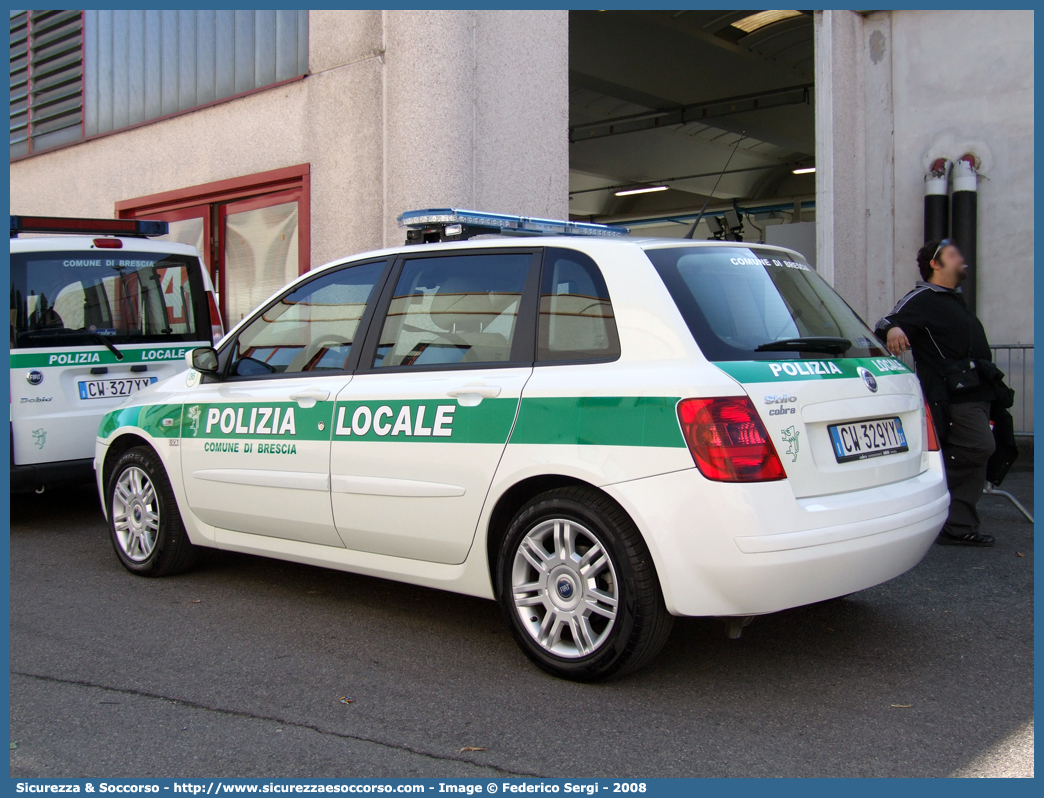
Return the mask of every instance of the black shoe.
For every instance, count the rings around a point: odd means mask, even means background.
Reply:
[[[935,542],[940,545],[955,546],[986,547],[992,547],[996,541],[993,536],[973,532],[962,535],[953,535],[943,531],[938,536]]]

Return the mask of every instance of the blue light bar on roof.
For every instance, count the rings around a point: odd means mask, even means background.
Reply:
[[[166,235],[169,229],[167,221],[134,219],[98,219],[10,215],[10,232],[12,238],[23,232],[134,237],[148,237]]]
[[[416,229],[443,227],[454,225],[470,228],[473,234],[497,233],[511,235],[555,235],[612,237],[627,236],[630,232],[627,227],[491,213],[460,209],[424,209],[405,212],[397,218],[401,226]],[[446,231],[450,236],[455,234]]]

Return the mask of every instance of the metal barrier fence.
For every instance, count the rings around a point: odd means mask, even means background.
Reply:
[[[1014,420],[1016,435],[1033,437],[1034,431],[1034,383],[1033,378],[1034,370],[1034,346],[1030,344],[1002,344],[991,346],[993,361],[1005,374],[1005,381],[1015,392],[1015,402],[1010,411]],[[912,354],[908,351],[902,360],[913,369]]]
[[[1033,367],[1034,345],[1013,344],[991,346],[994,362],[1005,374],[1005,381],[1015,392],[1015,402],[1010,411],[1014,420],[1016,435],[1032,436],[1034,429],[1034,394]]]

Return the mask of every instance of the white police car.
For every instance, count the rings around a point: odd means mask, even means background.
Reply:
[[[222,332],[211,282],[195,247],[147,238],[168,233],[166,221],[12,216],[10,249],[11,301],[10,348],[11,484],[12,491],[40,490],[50,483],[92,479],[96,431],[103,415],[130,395],[160,379],[185,370],[185,352],[218,341]]]
[[[405,213],[410,246],[359,255],[309,272],[240,323],[217,348],[193,351],[190,373],[145,389],[104,418],[96,452],[97,482],[119,560],[132,572],[155,577],[188,568],[202,547],[252,553],[498,599],[525,654],[546,670],[574,679],[593,679],[638,668],[660,650],[675,615],[732,616],[738,619],[851,593],[895,577],[919,562],[946,518],[948,499],[939,452],[915,376],[885,352],[864,323],[796,253],[770,246],[624,238],[625,229],[449,210]],[[486,232],[560,233],[546,236],[466,240]]]

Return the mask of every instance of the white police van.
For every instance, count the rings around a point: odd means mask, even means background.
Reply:
[[[12,216],[10,248],[11,300],[10,341],[11,491],[42,490],[51,483],[93,479],[93,455],[98,426],[104,414],[138,391],[163,378],[185,370],[185,352],[217,342],[223,333],[211,282],[195,247],[147,238],[168,234],[168,224],[161,221]]]
[[[940,454],[916,377],[886,351],[846,303],[795,252],[758,244],[628,239],[625,229],[451,210],[404,213],[409,245],[331,263],[300,278],[245,319],[214,349],[195,350],[188,375],[147,388],[104,418],[94,464],[115,552],[128,571],[154,577],[186,569],[204,547],[257,554],[498,599],[525,654],[549,672],[584,681],[632,670],[653,658],[667,637],[673,616],[729,616],[737,629],[748,617],[852,593],[900,575],[921,560],[946,518],[948,499]],[[516,236],[469,240],[490,231]]]

